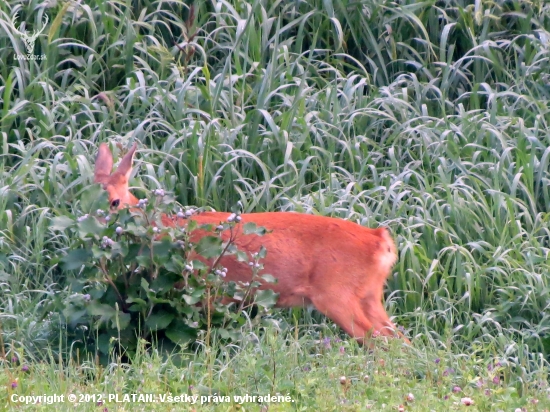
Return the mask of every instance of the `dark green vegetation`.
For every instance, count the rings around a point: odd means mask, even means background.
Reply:
[[[541,0],[448,1],[218,1],[198,2],[192,10],[184,1],[94,0],[79,3],[8,0],[0,5],[0,327],[7,358],[43,358],[47,352],[57,356],[58,316],[50,313],[53,301],[70,295],[64,271],[52,261],[67,253],[72,240],[67,233],[51,231],[53,217],[80,216],[82,194],[92,183],[93,161],[99,142],[112,141],[125,147],[140,141],[137,172],[131,182],[141,198],[162,187],[184,205],[208,206],[225,211],[241,200],[245,211],[292,210],[346,218],[368,226],[389,225],[397,242],[400,259],[387,286],[386,307],[413,342],[420,358],[404,358],[407,372],[430,353],[423,370],[432,371],[438,351],[464,366],[459,374],[471,384],[495,358],[506,362],[505,389],[486,405],[476,402],[481,410],[506,410],[527,403],[527,395],[545,390],[547,361],[550,354],[549,220],[550,190],[550,4]],[[30,32],[41,29],[44,14],[50,17],[46,30],[36,41],[34,54],[47,56],[45,60],[17,60],[13,54],[26,54],[25,45],[9,24],[17,11],[16,28],[24,21]],[[319,351],[313,342],[325,329],[301,324],[322,323],[322,318],[298,312],[299,330],[285,328],[305,340],[303,352]],[[341,393],[337,371],[332,382],[322,370],[293,382],[297,394],[312,375],[316,393]],[[420,392],[427,394],[423,406],[451,391],[448,382],[418,373]],[[274,377],[268,386],[259,376],[255,387],[272,393],[288,390]],[[391,391],[393,398],[385,402],[380,392],[363,395],[396,408],[403,394]],[[210,380],[244,381],[247,372],[232,378],[204,369]],[[502,394],[513,388],[523,399],[510,401]],[[412,386],[411,378],[397,366],[393,371]],[[202,365],[228,362],[208,355]],[[323,385],[336,385],[338,392],[329,392]],[[332,411],[343,406],[333,397]],[[301,403],[295,407],[314,408],[317,404]],[[288,357],[288,369],[300,363]],[[392,390],[403,385],[389,379]],[[243,353],[254,353],[244,342]]]
[[[242,218],[239,212],[213,224],[201,224],[194,220],[184,221],[200,211],[191,209],[174,211],[174,199],[157,189],[149,204],[143,198],[133,210],[127,208],[108,214],[109,206],[106,192],[98,185],[94,185],[81,196],[80,207],[87,213],[77,218],[55,217],[51,227],[54,231],[66,233],[72,240],[69,252],[58,261],[62,270],[70,274],[67,281],[72,294],[54,297],[50,310],[61,314],[66,332],[64,339],[74,358],[75,353],[87,359],[96,357],[106,364],[113,353],[127,361],[135,356],[141,341],[153,341],[164,352],[172,352],[180,345],[194,344],[197,339],[209,347],[213,340],[223,344],[242,340],[244,332],[262,322],[262,316],[249,316],[255,312],[253,307],[266,312],[277,301],[277,294],[269,289],[254,292],[260,285],[275,281],[272,275],[265,273],[262,263],[266,255],[266,248],[262,246],[258,251],[240,250],[235,242],[237,234],[263,236],[267,230],[250,221],[237,228]],[[237,260],[243,263],[248,281],[225,282],[223,278],[229,273],[222,259],[227,254],[235,255]],[[182,224],[174,227],[161,226],[163,213],[179,219]],[[223,304],[222,297],[237,301],[234,305]],[[193,233],[199,231],[205,235],[196,241]],[[197,259],[197,255],[212,260],[210,264]],[[227,235],[226,242],[221,239],[224,231]]]

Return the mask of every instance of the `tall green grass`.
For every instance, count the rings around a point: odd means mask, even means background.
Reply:
[[[111,141],[123,147],[138,140],[137,170],[131,182],[137,192],[161,187],[175,194],[179,202],[226,210],[240,200],[246,211],[291,210],[346,218],[368,226],[389,225],[399,246],[399,261],[388,283],[386,305],[416,344],[467,352],[474,347],[495,347],[518,365],[517,378],[523,380],[540,367],[539,353],[547,358],[550,351],[549,222],[550,105],[550,7],[545,1],[381,1],[210,1],[136,1],[92,0],[82,3],[9,1],[0,3],[0,183],[0,319],[4,343],[11,347],[47,348],[55,315],[48,312],[53,294],[66,293],[63,273],[49,261],[65,252],[69,239],[48,230],[51,217],[78,213],[80,192],[92,182],[93,161],[99,142]],[[44,61],[15,60],[14,54],[25,54],[24,44],[8,25],[15,12],[28,28],[40,27],[43,13],[50,17],[49,27],[37,41],[35,53],[48,56]]]

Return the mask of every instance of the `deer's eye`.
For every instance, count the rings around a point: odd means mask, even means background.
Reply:
[[[115,208],[119,206],[120,202],[120,199],[116,199],[111,202],[111,207]]]

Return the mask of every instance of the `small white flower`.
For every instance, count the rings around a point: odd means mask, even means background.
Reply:
[[[115,231],[118,235],[121,235],[123,232],[122,226],[121,228],[120,226],[116,228]]]
[[[105,235],[102,239],[101,247],[104,249],[108,247],[111,247],[115,242],[111,239],[106,236]]]
[[[155,233],[159,233],[160,229],[157,227],[153,227],[153,232]]]
[[[185,215],[188,217],[192,216],[194,212],[194,210],[192,209],[188,209],[190,210],[186,210]]]
[[[235,213],[232,213],[227,219],[228,222],[233,222],[237,216],[236,215]]]
[[[226,272],[222,271],[224,270],[218,269],[214,271],[216,272],[214,273],[218,276],[219,276],[223,278],[226,276]]]

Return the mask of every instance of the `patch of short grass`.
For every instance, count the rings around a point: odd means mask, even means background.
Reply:
[[[478,348],[469,353],[459,353],[449,348],[416,345],[408,348],[398,339],[373,338],[373,349],[360,348],[354,341],[342,340],[328,330],[318,340],[308,334],[299,336],[268,329],[264,331],[254,330],[239,346],[216,344],[207,348],[199,344],[195,349],[164,355],[155,350],[141,350],[129,364],[116,359],[103,366],[90,362],[71,362],[61,366],[53,356],[49,362],[33,362],[22,354],[2,361],[2,376],[0,380],[0,395],[8,407],[19,410],[36,410],[36,405],[21,405],[10,400],[20,396],[65,395],[64,403],[48,405],[42,400],[41,410],[77,409],[85,411],[110,410],[202,410],[206,411],[257,410],[281,411],[290,410],[354,411],[375,410],[397,410],[400,405],[407,411],[475,410],[479,411],[542,410],[550,407],[550,394],[546,376],[546,368],[542,368],[523,385],[511,378],[518,367],[512,359],[490,347]],[[259,396],[289,396],[291,402],[258,402]],[[140,394],[155,394],[156,403],[138,399]],[[179,401],[162,401],[161,395],[183,396]],[[74,394],[80,401],[70,402],[66,397]],[[191,404],[191,396],[197,396],[195,405]],[[250,397],[246,403],[243,398],[246,394]]]
[[[321,399],[334,409],[399,406],[410,391],[416,398],[407,408],[451,410],[460,397],[471,397],[480,410],[543,409],[550,342],[550,170],[550,101],[548,61],[550,50],[550,3],[540,0],[393,2],[384,0],[283,2],[270,0],[198,2],[175,0],[92,0],[80,2],[0,1],[0,315],[0,324],[6,355],[2,362],[6,392],[18,377],[18,391],[28,394],[78,388],[111,389],[111,375],[122,389],[139,389],[133,378],[143,368],[153,385],[177,385],[174,390],[223,387],[235,395],[242,387],[252,393],[287,389],[282,378],[296,376],[296,403],[305,409],[321,406]],[[185,356],[188,366],[171,366],[178,357],[162,358],[151,351],[123,366],[115,359],[108,370],[89,363],[59,366],[58,359],[70,352],[56,328],[60,321],[50,302],[70,294],[63,271],[51,261],[66,254],[70,239],[49,229],[51,218],[79,212],[81,194],[92,182],[93,160],[101,141],[124,147],[139,142],[138,165],[130,183],[141,194],[161,187],[185,204],[227,210],[240,201],[246,211],[294,211],[346,218],[368,226],[389,225],[399,247],[399,260],[388,282],[385,305],[413,342],[414,351],[373,352],[388,365],[365,385],[357,369],[337,369],[353,359],[357,368],[381,367],[369,354],[343,342],[344,355],[334,346],[329,350],[309,338],[263,337],[260,344],[237,344],[228,359],[220,347]],[[9,24],[17,13],[18,28],[39,29],[45,13],[50,17],[48,29],[36,41],[35,53],[47,55],[45,60],[16,59],[26,48]],[[501,361],[502,382],[494,387],[488,365]],[[273,355],[283,366],[270,376]],[[14,355],[28,366],[31,373],[21,371],[22,363],[10,361]],[[295,310],[291,314],[306,320],[310,312]],[[454,368],[457,378],[443,375],[446,368]],[[339,384],[340,375],[352,380],[349,386]]]

